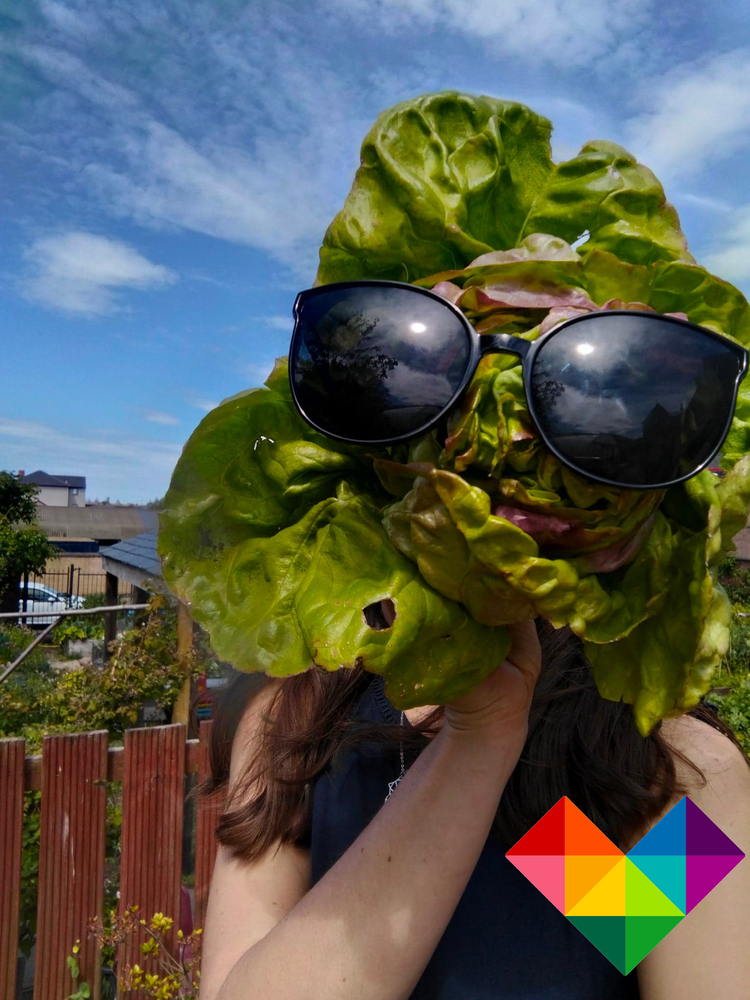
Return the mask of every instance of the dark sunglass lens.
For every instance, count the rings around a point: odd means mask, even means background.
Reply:
[[[743,356],[728,342],[724,342],[685,325],[653,316],[604,312],[573,323],[552,335],[537,353],[531,379],[531,392],[539,425],[560,454],[585,473],[630,486],[659,486],[689,475],[709,460],[720,446],[725,434]]]
[[[415,433],[436,418],[456,394],[467,371],[471,356],[470,334],[450,307],[417,290],[393,287],[361,286],[320,292],[309,297],[300,308],[291,363],[295,390],[302,411],[317,425],[331,434],[348,438],[375,442]]]

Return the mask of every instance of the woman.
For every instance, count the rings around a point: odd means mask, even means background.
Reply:
[[[385,804],[389,786],[399,774],[398,748],[377,739],[377,727],[393,732],[397,719],[377,679],[360,671],[326,674],[316,670],[281,681],[269,679],[257,693],[251,679],[243,676],[226,697],[213,739],[214,785],[230,789],[207,914],[202,987],[205,1000],[244,1000],[248,998],[507,998],[639,998],[651,1000],[747,996],[750,962],[746,930],[750,916],[750,865],[742,863],[625,978],[504,858],[504,852],[565,793],[625,852],[685,794],[746,852],[750,849],[750,768],[731,736],[707,708],[665,723],[645,739],[637,733],[629,706],[600,699],[578,641],[567,631],[526,622],[514,627],[512,653],[477,689],[442,710],[418,709],[405,713],[409,733],[401,742],[419,753]]]
[[[736,392],[747,365],[750,307],[740,292],[697,266],[657,178],[619,146],[598,140],[559,166],[550,160],[550,123],[520,104],[448,92],[409,100],[382,114],[366,138],[352,191],[324,237],[316,286],[298,296],[289,365],[278,364],[262,389],[236,395],[208,415],[190,438],[173,476],[160,535],[165,579],[209,632],[217,654],[241,670],[289,675],[263,684],[242,677],[228,694],[214,730],[213,787],[230,791],[207,914],[203,999],[524,1000],[667,1000],[749,996],[750,864],[741,863],[626,977],[510,863],[504,854],[565,795],[625,852],[686,794],[745,852],[750,848],[750,769],[731,736],[706,707],[677,718],[698,703],[726,649],[728,606],[715,570],[750,508],[750,395]],[[728,473],[721,483],[704,468],[721,444]],[[401,704],[438,703],[397,715],[385,690]]]

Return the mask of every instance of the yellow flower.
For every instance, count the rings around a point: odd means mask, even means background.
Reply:
[[[180,928],[177,933],[178,940],[183,940],[184,934],[183,936],[183,932]]]
[[[152,930],[157,931],[167,931],[173,926],[173,919],[170,917],[166,917],[163,913],[159,912],[153,915],[151,925]]]
[[[73,946],[72,950],[72,954],[76,955],[80,952],[80,948],[79,943],[77,943]]]

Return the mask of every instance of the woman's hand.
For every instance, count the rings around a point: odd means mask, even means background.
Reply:
[[[509,730],[516,729],[525,738],[528,716],[534,689],[541,669],[541,651],[534,620],[528,620],[507,626],[512,640],[512,646],[507,658],[472,691],[446,706],[445,725],[456,732],[501,732],[506,736]]]

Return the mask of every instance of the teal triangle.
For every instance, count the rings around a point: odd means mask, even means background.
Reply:
[[[635,862],[636,855],[686,855],[686,804],[687,798],[683,797],[627,854]]]
[[[686,855],[636,855],[629,859],[648,879],[655,884],[682,913],[686,913]]]
[[[621,916],[583,916],[581,917],[568,917],[571,923],[621,972],[625,975],[627,970],[626,955],[626,918]]]

